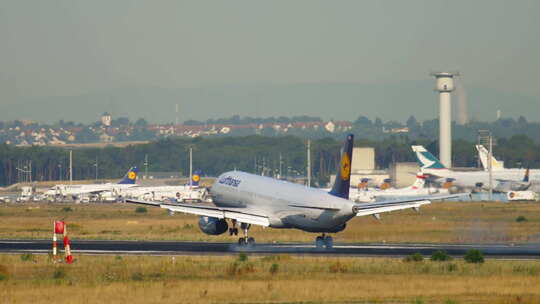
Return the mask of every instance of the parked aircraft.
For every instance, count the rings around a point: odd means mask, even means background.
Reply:
[[[205,199],[207,189],[199,187],[200,177],[200,171],[197,171],[192,175],[191,182],[186,185],[172,186],[138,186],[119,190],[116,195],[126,198],[147,200],[156,201],[163,201],[173,199],[179,202],[199,202]]]
[[[139,204],[152,205],[167,209],[173,212],[180,212],[199,215],[199,226],[203,233],[217,235],[228,232],[232,235],[238,233],[238,224],[244,235],[238,241],[239,245],[253,245],[256,239],[247,236],[251,225],[259,225],[264,227],[298,229],[308,232],[321,233],[314,241],[317,248],[333,248],[333,238],[326,233],[336,233],[345,229],[348,221],[356,216],[374,215],[378,217],[380,213],[411,208],[417,209],[421,206],[430,203],[430,199],[441,199],[459,196],[455,195],[420,197],[372,203],[355,203],[349,200],[349,195],[353,140],[353,134],[347,136],[341,155],[340,163],[334,184],[330,192],[326,192],[322,190],[258,175],[237,171],[231,171],[221,174],[213,185],[210,190],[213,201],[213,205],[173,204],[132,200],[126,200],[126,202]],[[233,225],[229,229],[229,222]]]
[[[121,180],[117,183],[89,184],[78,184],[74,185],[66,184],[62,184],[56,185],[45,192],[44,194],[49,197],[56,197],[60,196],[65,197],[71,196],[75,198],[82,195],[97,194],[108,191],[115,192],[120,190],[129,188],[134,187],[137,178],[138,172],[138,167],[132,167]]]
[[[489,185],[489,172],[484,170],[480,171],[457,171],[447,168],[434,156],[422,146],[412,146],[412,149],[415,153],[418,162],[423,173],[432,176],[439,182],[451,181],[455,186],[467,189],[473,189],[477,188],[488,189]],[[525,174],[525,170],[512,170],[508,171],[504,170],[493,170],[492,172],[493,186],[496,191],[499,186],[502,191],[505,184],[516,182],[522,182]],[[540,178],[540,171],[533,177],[537,179]]]
[[[407,187],[401,188],[389,188],[385,189],[367,188],[359,188],[355,196],[352,200],[358,202],[371,202],[378,201],[386,199],[394,199],[406,197],[424,196],[428,195],[437,194],[448,194],[448,189],[440,188],[429,188],[425,187],[426,181],[426,177],[420,171],[416,176],[415,182],[411,185]]]

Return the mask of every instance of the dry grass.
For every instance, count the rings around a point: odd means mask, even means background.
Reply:
[[[540,261],[488,261],[483,265],[466,264],[461,261],[406,263],[397,259],[292,257],[288,256],[248,257],[247,261],[242,261],[237,257],[204,257],[92,256],[77,256],[74,265],[59,265],[51,263],[47,256],[36,256],[33,261],[24,261],[17,255],[0,255],[0,271],[6,273],[7,277],[0,281],[0,302],[7,303],[198,303],[413,303],[540,303]],[[270,271],[273,264],[278,264],[277,271]]]
[[[422,208],[419,213],[409,210],[383,214],[381,223],[371,217],[363,217],[352,219],[345,231],[335,235],[336,242],[438,242],[461,243],[465,242],[484,243],[509,242],[540,242],[540,204],[536,203],[435,203]],[[196,216],[178,214],[170,217],[165,209],[148,207],[148,213],[135,213],[135,205],[123,204],[2,204],[0,208],[0,238],[51,238],[53,220],[65,218],[68,224],[68,231],[72,239],[126,239],[149,240],[179,240],[202,241],[235,242],[236,237],[231,237],[226,234],[215,236],[206,235],[199,230]],[[314,235],[297,230],[264,229],[255,226],[249,231],[260,242],[312,242]],[[528,221],[522,223],[514,220],[520,215],[524,215]],[[73,210],[69,212],[61,211],[68,206]]]

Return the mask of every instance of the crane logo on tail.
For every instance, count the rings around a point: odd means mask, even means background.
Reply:
[[[137,176],[137,175],[134,171],[130,171],[128,174],[128,179],[131,180],[135,180]]]
[[[349,180],[350,176],[351,169],[350,164],[350,160],[347,154],[348,153],[343,153],[341,163],[341,176],[342,180]]]

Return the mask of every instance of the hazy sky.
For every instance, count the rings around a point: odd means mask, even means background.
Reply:
[[[428,72],[432,70],[448,69],[461,71],[465,85],[489,88],[529,97],[534,102],[540,102],[540,86],[538,82],[540,67],[540,1],[479,0],[473,1],[316,1],[312,0],[298,1],[152,1],[70,0],[60,1],[0,0],[0,104],[11,104],[31,98],[80,95],[112,89],[151,88],[186,88],[228,85],[268,85],[339,82],[366,84],[382,84],[390,82],[429,80]],[[0,119],[16,119],[4,113]]]

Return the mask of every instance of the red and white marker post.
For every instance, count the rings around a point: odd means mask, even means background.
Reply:
[[[64,221],[55,221],[54,223],[53,246],[53,259],[55,262],[59,262],[57,251],[58,251],[57,246],[58,248],[57,241],[57,234],[59,234],[63,235],[63,241],[65,253],[65,259],[66,263],[70,264],[73,263],[73,257],[71,253],[70,244],[70,242],[67,233],[67,227]]]

